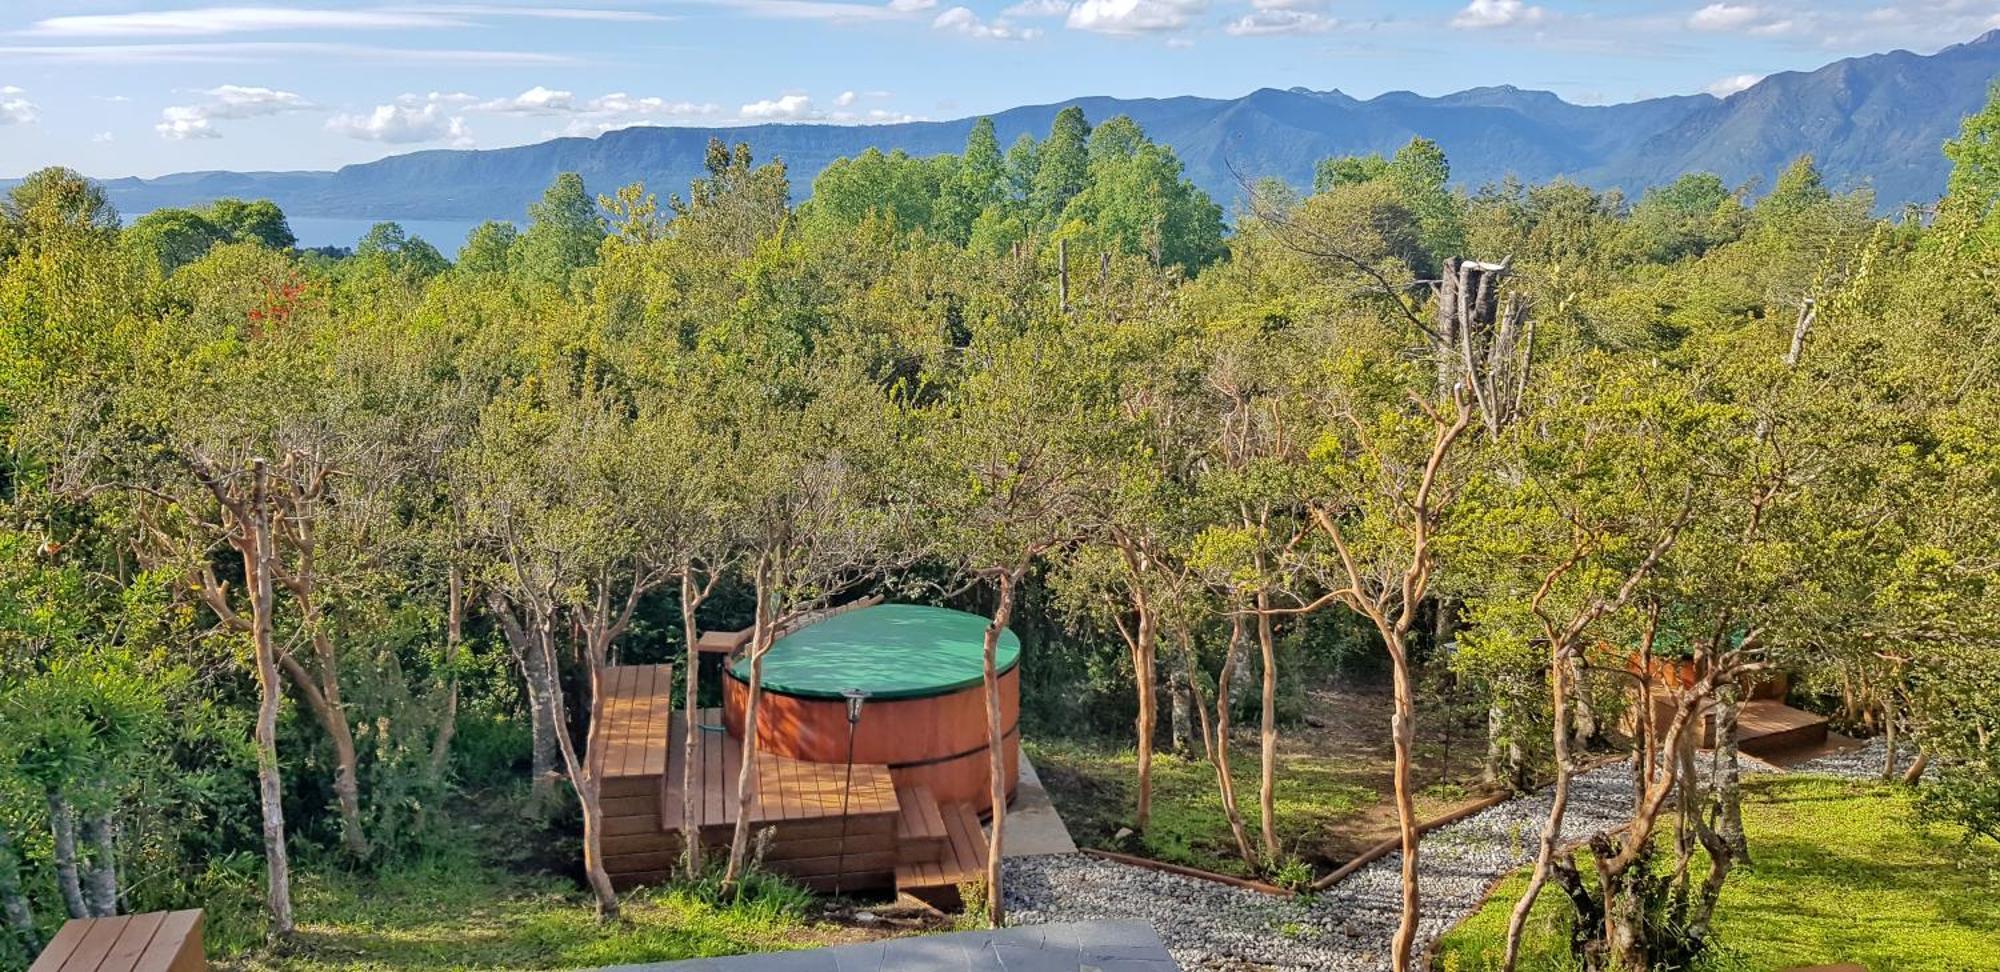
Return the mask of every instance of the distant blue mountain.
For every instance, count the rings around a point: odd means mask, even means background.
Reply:
[[[1560,177],[1634,193],[1693,171],[1713,171],[1731,184],[1766,183],[1793,157],[1812,152],[1835,187],[1871,185],[1884,209],[1937,197],[1948,171],[1939,149],[1965,116],[1979,109],[2000,69],[2000,30],[1925,57],[1903,51],[1838,61],[1816,71],[1778,73],[1731,97],[1679,96],[1605,106],[1572,105],[1547,92],[1487,86],[1434,98],[1396,91],[1362,101],[1337,91],[1262,89],[1236,99],[1084,97],[1056,104],[1019,107],[992,115],[1003,146],[1025,133],[1041,136],[1062,107],[1078,105],[1093,122],[1126,114],[1179,153],[1192,180],[1224,203],[1238,199],[1244,183],[1274,176],[1304,188],[1319,158],[1394,150],[1417,135],[1438,141],[1451,159],[1455,181],[1473,187],[1511,175],[1534,182]],[[430,219],[518,218],[558,172],[577,170],[595,192],[641,180],[661,195],[682,190],[699,173],[709,138],[748,142],[759,159],[784,158],[800,196],[826,164],[874,146],[925,155],[960,151],[974,119],[872,126],[785,124],[724,128],[643,127],[503,149],[421,151],[325,172],[195,172],[105,183],[119,209],[132,213],[232,196],[271,198],[295,216]]]

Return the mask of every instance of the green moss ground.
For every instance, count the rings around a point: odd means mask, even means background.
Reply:
[[[1950,830],[1921,827],[1913,821],[1908,794],[1898,787],[1819,777],[1770,777],[1750,780],[1745,787],[1745,825],[1755,863],[1732,874],[1718,910],[1717,931],[1724,948],[1715,965],[1726,969],[1767,970],[1853,961],[1875,972],[1966,972],[2000,967],[2000,846],[1990,841],[1968,844]],[[1524,873],[1503,881],[1484,908],[1440,941],[1437,968],[1457,972],[1497,969],[1508,912],[1526,882]],[[1566,966],[1560,922],[1567,907],[1556,894],[1543,894],[1535,910],[1523,968],[1560,969]]]

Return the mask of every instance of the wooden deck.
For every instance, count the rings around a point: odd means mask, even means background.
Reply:
[[[898,788],[887,765],[854,763],[850,782],[846,764],[810,762],[760,752],[756,754],[755,791],[748,809],[753,833],[769,832],[763,864],[813,889],[853,891],[896,888],[940,907],[957,907],[959,885],[983,877],[985,839],[976,810],[967,803],[940,804],[923,785]],[[620,889],[669,880],[682,855],[685,712],[670,711],[671,666],[623,666],[606,669],[598,740],[591,757],[601,772],[605,866]],[[719,709],[697,710],[696,821],[705,848],[725,854],[739,816],[735,794],[744,756],[742,742],[725,730]]]
[[[1745,703],[1741,708],[1738,719],[1740,749],[1754,756],[1763,757],[1782,754],[1788,751],[1820,746],[1828,742],[1828,719],[1816,714],[1793,708],[1774,700],[1754,700]]]
[[[203,915],[198,909],[68,921],[30,967],[30,972],[199,972],[208,968],[204,954],[202,933]]]

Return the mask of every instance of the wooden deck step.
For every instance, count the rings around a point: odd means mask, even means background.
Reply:
[[[943,858],[948,848],[949,836],[942,812],[928,787],[917,785],[909,787],[898,787],[896,791],[899,807],[896,835],[899,853],[898,865],[936,862]]]
[[[964,905],[958,888],[963,884],[983,880],[986,855],[986,835],[971,803],[954,803],[940,807],[947,834],[947,852],[937,861],[899,865],[896,872],[896,889],[942,910],[955,911]]]
[[[1754,700],[1743,704],[1739,716],[1739,746],[1742,751],[1760,757],[1823,745],[1827,741],[1828,720],[1824,717],[1788,706],[1776,700]]]

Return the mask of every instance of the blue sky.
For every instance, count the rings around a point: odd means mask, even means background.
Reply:
[[[731,125],[773,120],[846,123],[963,116],[1080,95],[1233,97],[1262,86],[1336,88],[1362,97],[1400,88],[1433,95],[1480,84],[1517,84],[1588,104],[1707,90],[1725,94],[1766,74],[1899,47],[1926,53],[2000,26],[2000,0],[1409,0],[566,0],[460,3],[220,0],[212,5],[80,0],[0,0],[0,176],[63,163],[100,178],[190,170],[326,168],[422,148],[503,146],[643,124]]]

